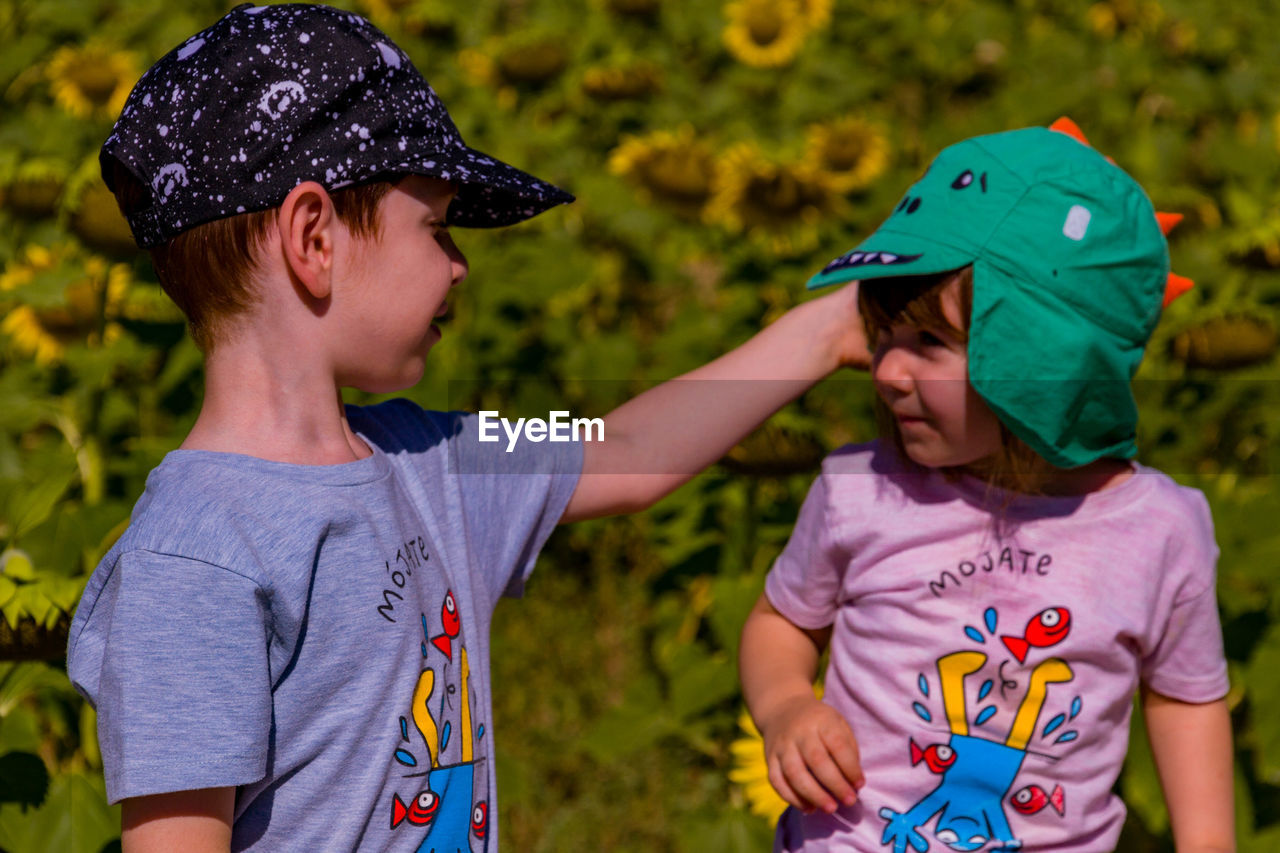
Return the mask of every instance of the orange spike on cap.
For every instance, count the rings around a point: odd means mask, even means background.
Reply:
[[[1163,212],[1157,211],[1156,216],[1162,234],[1167,235],[1183,220],[1184,216],[1180,213]]]
[[[1176,299],[1194,287],[1194,282],[1190,279],[1171,272],[1167,278],[1166,287],[1163,299],[1162,308],[1166,308]]]
[[[1050,130],[1059,132],[1069,136],[1075,139],[1079,142],[1087,146],[1092,147],[1084,134],[1080,128],[1073,120],[1066,116],[1062,116],[1055,120],[1049,127]]]

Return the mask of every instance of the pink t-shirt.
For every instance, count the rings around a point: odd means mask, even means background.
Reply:
[[[846,717],[858,741],[866,779],[858,803],[831,816],[787,810],[779,825],[776,850],[922,853],[927,850],[1111,851],[1122,827],[1126,807],[1111,791],[1125,757],[1133,697],[1140,682],[1173,699],[1202,703],[1223,697],[1228,686],[1214,587],[1217,550],[1204,495],[1142,465],[1117,486],[1080,497],[1016,497],[996,523],[984,485],[968,477],[950,483],[940,472],[906,466],[888,443],[842,447],[828,457],[803,506],[791,539],[766,579],[766,594],[778,611],[804,629],[833,625],[824,699]]]

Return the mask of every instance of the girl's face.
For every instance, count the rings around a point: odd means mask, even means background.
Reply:
[[[922,328],[902,322],[878,330],[872,364],[872,375],[877,391],[895,419],[907,454],[918,464],[929,467],[964,466],[992,457],[1001,450],[1000,422],[968,381],[966,340],[957,330],[966,326],[961,310],[956,279],[941,291],[941,306],[951,327]]]

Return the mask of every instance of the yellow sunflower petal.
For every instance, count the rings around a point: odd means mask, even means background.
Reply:
[[[730,53],[743,63],[757,67],[772,68],[787,65],[795,58],[811,28],[800,0],[735,0],[724,7],[727,23],[723,33],[723,41]]]

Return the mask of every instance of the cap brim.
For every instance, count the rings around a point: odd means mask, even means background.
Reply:
[[[888,277],[927,275],[941,273],[961,268],[973,262],[976,256],[973,251],[960,249],[927,239],[919,235],[881,228],[854,249],[829,263],[824,269],[810,278],[805,286],[810,290],[854,280],[865,280]]]
[[[476,150],[463,147],[422,157],[418,166],[413,171],[456,182],[459,189],[448,210],[448,223],[461,227],[491,228],[515,224],[537,215],[555,206],[574,201],[573,195],[543,180]]]

